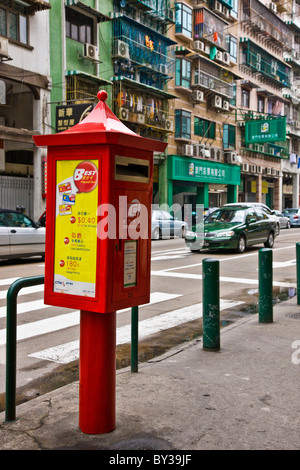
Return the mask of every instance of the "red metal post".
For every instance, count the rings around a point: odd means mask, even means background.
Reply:
[[[79,375],[79,426],[82,432],[89,434],[100,434],[114,431],[115,425],[116,363],[116,312],[113,312],[104,314],[86,311],[81,311],[80,326],[80,352]]]

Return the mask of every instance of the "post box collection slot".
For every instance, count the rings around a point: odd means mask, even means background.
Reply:
[[[115,155],[115,179],[117,180],[138,182],[145,183],[149,183],[150,177],[150,170],[149,161],[141,159],[137,159],[129,157]]]

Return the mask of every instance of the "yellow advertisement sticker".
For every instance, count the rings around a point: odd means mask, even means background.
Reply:
[[[54,273],[54,292],[90,297],[95,299],[96,293],[97,240],[98,177],[98,160],[58,160],[56,164],[56,198],[55,205],[56,209],[55,228]]]

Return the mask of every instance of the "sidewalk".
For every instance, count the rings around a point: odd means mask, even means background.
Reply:
[[[203,350],[201,338],[174,348],[164,355],[140,365],[138,373],[134,373],[128,368],[117,371],[116,409],[116,429],[110,433],[99,435],[82,434],[78,426],[79,407],[78,394],[78,381],[23,404],[17,407],[17,419],[13,422],[5,422],[5,413],[0,413],[0,450],[132,450],[182,450],[300,450],[300,386],[300,308],[295,297],[288,301],[277,304],[274,308],[273,323],[259,324],[257,315],[250,315],[221,330],[221,352],[208,352]]]

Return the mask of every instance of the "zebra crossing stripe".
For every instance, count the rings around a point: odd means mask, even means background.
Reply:
[[[202,303],[198,303],[190,306],[174,310],[139,322],[139,340],[153,334],[179,325],[190,321],[200,319],[202,316]],[[53,361],[51,362],[66,364],[79,358],[79,340],[49,348],[29,355],[31,357],[44,360]],[[131,325],[126,325],[121,327],[117,328],[116,341],[117,346],[118,345],[131,342]],[[220,300],[220,310],[231,308],[244,303],[244,302],[225,300]]]

